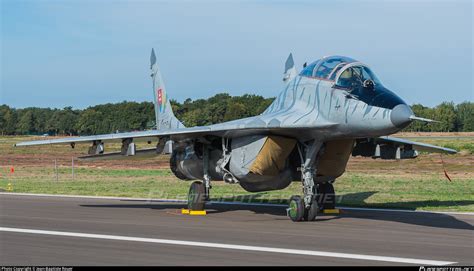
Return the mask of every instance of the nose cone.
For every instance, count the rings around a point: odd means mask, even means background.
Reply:
[[[413,112],[409,106],[405,104],[399,104],[393,108],[391,113],[390,118],[391,121],[394,126],[401,129],[404,128],[409,125],[412,121],[409,117],[413,115]]]

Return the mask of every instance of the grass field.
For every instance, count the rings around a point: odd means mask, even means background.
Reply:
[[[336,181],[335,187],[340,205],[385,208],[399,208],[415,210],[458,211],[474,212],[474,134],[465,135],[427,134],[401,134],[410,139],[457,149],[462,151],[455,155],[423,154],[416,159],[396,161],[392,160],[374,160],[370,158],[357,158],[351,157],[345,174]],[[88,145],[78,145],[73,149],[66,145],[14,148],[13,144],[20,141],[37,139],[32,137],[0,137],[0,187],[6,190],[8,183],[12,184],[13,192],[137,197],[146,198],[173,198],[185,199],[190,183],[178,180],[168,168],[168,157],[160,156],[144,160],[115,160],[88,162],[77,160],[77,157],[86,153]],[[240,201],[274,202],[283,203],[292,195],[301,193],[301,184],[295,183],[281,191],[258,193],[248,193],[238,185],[231,185],[220,182],[213,182],[212,199],[236,199]],[[119,149],[118,144],[106,145],[107,151]],[[449,181],[444,177],[443,166],[454,181]],[[74,157],[74,170],[71,168]],[[147,144],[140,142],[139,147]]]

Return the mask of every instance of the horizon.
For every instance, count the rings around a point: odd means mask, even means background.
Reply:
[[[267,98],[274,97],[283,89],[282,76],[284,63],[289,53],[293,54],[299,72],[304,62],[311,62],[326,55],[338,54],[352,57],[369,65],[384,85],[396,93],[409,104],[422,104],[431,108],[443,102],[461,103],[474,101],[472,59],[472,1],[451,1],[350,1],[314,2],[310,1],[284,2],[235,1],[223,2],[163,2],[141,1],[137,2],[85,1],[6,1],[1,1],[1,68],[0,103],[16,108],[39,107],[84,109],[94,105],[127,101],[141,102],[153,100],[152,86],[149,74],[149,53],[154,47],[170,98],[182,103],[186,99],[206,99],[224,91],[233,96],[253,94]]]

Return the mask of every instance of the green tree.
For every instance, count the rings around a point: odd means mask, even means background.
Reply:
[[[71,107],[66,107],[62,110],[58,111],[59,112],[57,117],[58,119],[58,127],[57,127],[60,134],[67,135],[72,135],[77,134],[77,131],[74,124],[77,123],[79,116],[78,112],[74,111]]]
[[[431,124],[434,128],[435,131],[450,132],[454,131],[455,126],[456,122],[456,114],[455,107],[453,102],[443,102],[443,103],[439,105],[434,108],[434,115],[433,119],[434,119],[440,122]]]
[[[9,108],[4,111],[4,117],[3,115],[4,122],[4,126],[2,126],[2,133],[4,133],[8,135],[12,135],[16,134],[17,127],[16,129],[18,119],[17,112],[15,109],[11,109]]]
[[[474,103],[466,101],[456,106],[456,118],[457,116],[456,122],[458,127],[457,128],[458,131],[462,131],[467,132],[474,131]]]
[[[224,121],[227,121],[239,119],[245,117],[246,117],[247,114],[246,109],[247,109],[245,105],[241,104],[242,103],[234,102],[236,103],[231,103],[228,107],[228,108],[224,116]]]
[[[0,133],[1,135],[5,135],[8,134],[7,128],[8,118],[10,118],[11,110],[9,106],[5,105],[1,105],[0,108]]]
[[[100,121],[102,118],[102,113],[97,111],[93,109],[85,109],[80,115],[77,124],[75,128],[77,129],[78,133],[82,135],[86,135],[97,134],[101,129],[100,125]]]
[[[131,131],[155,128],[155,119],[154,106],[152,102],[144,102],[140,103],[123,101],[119,103],[110,103],[92,106],[82,110],[76,110],[71,107],[66,107],[62,109],[38,108],[33,107],[21,109],[10,108],[6,105],[0,105],[0,134],[40,134],[44,133],[65,135],[84,135]],[[265,98],[261,96],[252,94],[245,94],[241,96],[232,96],[227,93],[219,93],[207,99],[186,99],[182,104],[172,99],[170,103],[176,116],[187,127],[208,125],[253,116],[260,114],[273,102],[275,98]],[[404,131],[474,131],[474,103],[466,101],[455,106],[453,102],[445,102],[435,107],[427,107],[420,104],[412,104],[412,110],[416,116],[432,119],[440,121],[440,123],[426,123],[414,120]]]
[[[17,131],[21,134],[31,134],[35,133],[35,121],[33,113],[31,109],[23,109],[20,117],[18,122]]]

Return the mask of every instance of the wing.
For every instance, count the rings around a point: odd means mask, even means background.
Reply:
[[[162,137],[166,137],[176,141],[187,139],[192,139],[210,135],[230,138],[235,137],[258,134],[271,134],[301,138],[311,138],[316,134],[326,132],[336,124],[326,122],[320,123],[316,126],[273,126],[272,123],[265,123],[257,122],[258,117],[252,117],[244,119],[207,126],[202,126],[186,128],[180,128],[161,130],[153,130],[133,132],[107,134],[88,136],[73,137],[57,139],[29,141],[17,143],[15,147],[54,144],[71,144],[97,142],[118,141],[130,140],[137,141],[151,141]]]
[[[418,151],[443,153],[454,154],[458,152],[452,149],[419,142],[415,142],[404,139],[386,136],[375,138],[369,138],[357,139],[351,156],[358,156],[386,159],[410,159],[415,158],[419,155]]]
[[[72,137],[62,138],[58,139],[44,140],[40,140],[21,142],[14,145],[18,147],[25,146],[31,146],[53,144],[66,144],[87,143],[96,141],[111,142],[118,141],[122,141],[126,139],[131,139],[141,141],[146,141],[155,140],[162,136],[175,135],[186,134],[190,136],[209,131],[206,127],[198,127],[194,128],[171,129],[165,130],[153,130],[133,132],[119,133],[105,134],[88,136]]]
[[[410,146],[414,149],[420,151],[431,152],[444,153],[453,154],[457,153],[457,151],[453,149],[442,147],[424,143],[419,142],[415,142],[404,139],[386,136],[384,136],[376,139],[377,142],[390,143],[390,144],[399,145]]]

